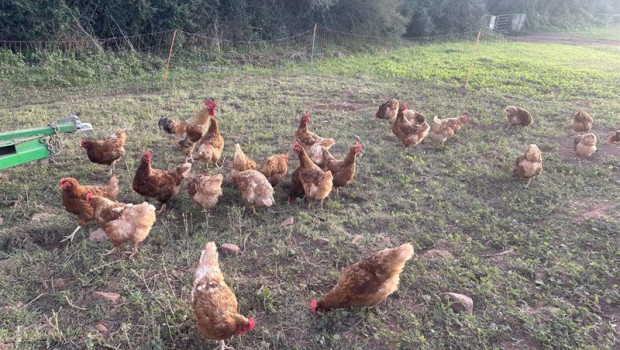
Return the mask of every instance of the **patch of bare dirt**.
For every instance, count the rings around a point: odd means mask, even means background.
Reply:
[[[341,102],[325,104],[318,104],[311,106],[310,110],[316,110],[325,111],[336,110],[350,112],[356,112],[365,111],[373,108],[376,105],[369,103],[354,103],[345,101],[341,101]],[[372,113],[368,112],[374,115],[374,110]]]
[[[509,350],[526,350],[543,349],[543,346],[537,342],[533,340],[525,339],[516,339],[513,341],[504,341],[498,344],[500,349]]]
[[[586,219],[597,219],[601,217],[606,217],[607,215],[608,214],[604,211],[609,208],[603,206],[603,207],[599,207],[589,211],[582,214],[581,213],[581,218]]]
[[[573,202],[571,206],[576,212],[576,213],[581,220],[593,219],[606,218],[614,218],[619,217],[620,213],[616,209],[614,203],[607,202],[599,203],[595,205],[590,204],[582,202]]]
[[[609,156],[620,158],[620,145],[610,144],[607,140],[612,133],[608,130],[593,129],[589,131],[597,136],[597,152],[589,158],[582,161],[582,166],[592,166],[596,165]],[[557,138],[558,146],[558,154],[563,158],[572,162],[573,163],[579,165],[573,148],[573,142],[574,138],[577,134],[571,131],[571,133],[561,138]]]

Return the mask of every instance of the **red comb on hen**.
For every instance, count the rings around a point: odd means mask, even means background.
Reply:
[[[316,299],[312,299],[310,303],[310,307],[314,315],[315,314],[316,314],[317,309],[316,311],[317,305],[318,303]]]
[[[243,335],[245,332],[249,332],[250,331],[254,328],[255,322],[254,318],[249,318],[247,328],[238,328],[237,332],[239,335]]]
[[[92,193],[88,193],[86,197],[86,201],[89,202],[90,202],[91,199],[93,195]]]

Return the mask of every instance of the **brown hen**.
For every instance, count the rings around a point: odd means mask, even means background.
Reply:
[[[61,242],[68,240],[72,241],[77,231],[88,222],[94,218],[93,210],[86,200],[87,194],[99,195],[110,199],[115,200],[119,192],[119,182],[117,176],[112,176],[105,186],[81,186],[75,178],[64,178],[60,179],[60,186],[62,190],[62,204],[68,212],[76,215],[78,220],[78,227],[69,235],[64,238]]]
[[[300,124],[295,134],[295,139],[306,151],[313,162],[322,168],[324,167],[323,150],[329,150],[336,141],[332,138],[323,138],[308,130],[308,124],[310,120],[310,114],[305,113],[300,122]]]
[[[130,258],[138,253],[139,244],[146,239],[152,227],[156,220],[155,207],[147,202],[136,205],[116,202],[101,196],[89,194],[87,196],[87,200],[94,211],[94,215],[97,220],[100,227],[115,247],[104,255],[109,255],[126,242],[133,243],[133,249],[130,253]]]
[[[619,143],[620,141],[620,130],[617,130],[614,135],[613,135],[608,138],[608,142],[611,143]]]
[[[460,117],[456,118],[447,118],[441,119],[434,115],[433,123],[429,135],[431,139],[437,142],[441,142],[443,147],[445,141],[451,137],[457,132],[459,131],[463,123],[466,123],[468,118],[468,114],[464,112]]]
[[[180,121],[172,119],[166,116],[161,117],[158,122],[158,126],[171,136],[177,145],[184,149],[186,157],[186,161],[191,160],[194,146],[202,137],[205,131],[206,125],[215,114],[216,102],[209,100],[204,101],[205,107],[198,112],[191,118],[184,121]]]
[[[264,176],[268,179],[272,186],[276,186],[286,174],[288,169],[288,161],[289,157],[288,153],[286,154],[282,154],[270,156],[265,159],[260,165],[258,169]]]
[[[414,254],[413,246],[407,243],[395,248],[382,250],[359,262],[344,268],[336,285],[320,300],[313,299],[310,305],[313,313],[320,312],[326,312],[336,308],[341,308],[357,306],[363,306],[368,307],[378,305],[398,288],[400,274],[405,264]]]
[[[184,179],[188,176],[192,166],[192,163],[184,163],[177,168],[166,171],[155,169],[151,167],[151,150],[149,149],[143,156],[140,164],[133,179],[132,188],[138,193],[146,197],[156,198],[162,205],[157,213],[165,209],[167,203],[179,190],[180,185]]]
[[[81,142],[81,147],[85,150],[90,161],[94,163],[108,165],[113,173],[115,165],[125,153],[124,146],[126,139],[126,132],[123,130],[117,130],[110,138],[101,140],[87,139],[83,139]]]
[[[187,189],[188,193],[194,202],[198,204],[202,208],[208,210],[214,208],[218,201],[218,199],[223,193],[221,187],[224,176],[221,174],[214,175],[204,174],[202,175],[189,176],[187,180]]]
[[[533,118],[531,114],[525,109],[519,107],[511,106],[507,106],[504,111],[505,112],[508,124],[507,129],[514,125],[528,126],[533,122]]]
[[[540,151],[536,144],[533,144],[528,145],[523,154],[517,157],[513,171],[517,176],[520,181],[527,181],[525,187],[528,188],[530,184],[534,177],[538,176],[542,171],[542,156]]]
[[[597,138],[595,134],[591,133],[587,133],[585,134],[579,135],[574,138],[573,148],[576,154],[578,160],[581,165],[581,160],[592,156],[597,150]]]
[[[339,160],[335,158],[326,150],[324,155],[326,167],[327,170],[331,171],[333,178],[333,187],[336,188],[336,196],[338,196],[338,191],[340,187],[346,187],[352,181],[355,176],[356,170],[356,157],[362,150],[362,143],[356,142],[349,150],[344,159]]]
[[[593,123],[593,118],[587,113],[580,109],[574,116],[572,120],[572,124],[571,125],[574,131],[580,133],[587,132],[591,130]]]
[[[333,176],[330,170],[324,171],[310,159],[304,148],[300,144],[296,142],[293,147],[293,152],[298,154],[300,162],[299,171],[299,177],[304,190],[305,196],[308,202],[308,207],[311,208],[313,201],[320,201],[320,208],[323,209],[323,201],[330,193],[333,187]]]
[[[236,296],[226,283],[219,266],[217,249],[214,242],[208,242],[202,252],[199,263],[194,275],[193,285],[190,302],[201,334],[209,339],[221,341],[221,350],[227,348],[224,341],[236,334],[242,335],[254,328],[255,322],[253,318],[247,318],[239,313]]]
[[[399,106],[399,101],[395,97],[385,102],[380,105],[375,115],[376,118],[381,119],[387,119],[392,122],[396,117],[398,112]]]
[[[405,147],[416,146],[428,135],[430,128],[425,117],[421,114],[412,110],[409,110],[407,104],[403,103],[400,107],[395,121],[391,128],[393,132],[403,143]]]
[[[202,137],[199,142],[198,148],[193,158],[194,160],[206,160],[207,166],[211,163],[217,164],[220,160],[224,145],[224,140],[220,132],[217,121],[213,117],[206,133]]]

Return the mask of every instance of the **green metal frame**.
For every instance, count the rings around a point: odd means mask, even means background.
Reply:
[[[40,127],[36,128],[4,132],[0,133],[0,170],[30,162],[35,160],[48,158],[50,154],[45,142],[47,136],[51,136],[61,132],[75,132],[77,129],[77,124],[73,122],[71,123],[64,123],[53,126]]]

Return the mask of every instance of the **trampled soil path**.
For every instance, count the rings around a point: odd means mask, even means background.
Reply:
[[[602,39],[595,39],[575,33],[548,32],[546,33],[536,33],[520,36],[515,36],[509,37],[510,40],[524,42],[549,43],[559,43],[575,45],[603,45],[620,46],[620,40]]]

